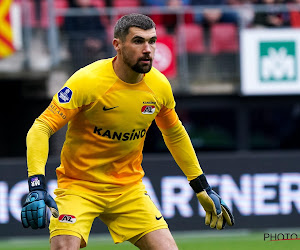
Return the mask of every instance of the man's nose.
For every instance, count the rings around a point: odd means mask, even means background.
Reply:
[[[149,43],[147,42],[146,41],[144,48],[143,53],[151,53],[151,47]]]

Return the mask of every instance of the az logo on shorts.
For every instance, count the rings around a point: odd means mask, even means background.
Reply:
[[[72,215],[69,215],[63,214],[59,216],[59,221],[65,223],[70,223],[72,224],[76,222],[76,217]]]

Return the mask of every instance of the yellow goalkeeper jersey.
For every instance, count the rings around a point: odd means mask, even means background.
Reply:
[[[54,97],[50,105],[41,115],[39,119],[47,123],[55,133],[68,122],[68,129],[66,135],[66,139],[61,152],[61,165],[56,169],[59,188],[68,188],[101,194],[110,193],[108,194],[119,193],[122,187],[129,187],[140,182],[144,174],[141,164],[142,160],[142,151],[147,130],[156,116],[163,116],[175,108],[175,103],[170,84],[166,77],[153,67],[143,78],[139,83],[131,84],[124,82],[118,78],[113,69],[113,58],[100,60],[85,67],[75,73]],[[169,118],[168,124],[174,124],[179,121],[175,112]]]

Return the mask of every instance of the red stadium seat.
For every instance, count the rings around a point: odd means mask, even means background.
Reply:
[[[149,17],[153,20],[156,25],[162,24],[160,25],[165,25],[165,17],[169,15],[167,14],[160,14],[156,13],[154,14],[149,14]],[[185,13],[184,16],[184,23],[188,24],[193,23],[194,23],[194,15],[191,13]],[[176,17],[175,19],[177,19],[176,15],[176,14],[173,15]]]
[[[128,8],[128,10],[124,11],[118,11],[118,15],[114,16],[118,19],[122,17],[122,16],[127,14],[134,13],[132,12],[138,13],[138,7],[142,6],[141,5],[140,0],[113,0],[112,3],[112,7],[119,8]]]
[[[238,32],[237,28],[235,24],[225,23],[220,23],[212,26],[210,30],[210,52],[213,54],[217,54],[225,52],[230,53],[236,53],[239,49]]]
[[[106,7],[106,5],[105,0],[91,0],[92,6],[96,7],[97,8],[102,8]]]
[[[189,53],[203,53],[205,52],[205,48],[204,37],[203,28],[197,24],[193,23],[187,23],[189,24],[184,24],[179,26],[177,30],[177,36],[185,36],[186,50]]]
[[[161,14],[150,14],[149,17],[153,20],[156,25],[164,25],[163,20],[163,15]]]
[[[112,6],[115,7],[138,7],[142,4],[140,4],[140,0],[113,0],[112,2]]]

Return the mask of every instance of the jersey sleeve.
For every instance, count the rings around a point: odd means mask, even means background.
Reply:
[[[187,177],[188,181],[192,180],[196,178],[203,173],[198,160],[190,139],[189,136],[184,127],[179,119],[177,114],[174,109],[170,109],[163,107],[160,112],[155,119],[157,125],[161,131],[166,145],[171,153],[174,159],[183,172]]]
[[[163,106],[159,113],[158,114],[155,119],[157,126],[162,129],[167,129],[172,127],[177,123],[179,119],[177,114],[173,108],[170,109],[164,106]]]
[[[93,97],[92,92],[85,83],[86,79],[83,78],[87,76],[85,70],[80,70],[72,76],[69,79],[61,89],[54,96],[50,104],[46,110],[40,115],[39,119],[43,121],[48,124],[51,128],[53,132],[57,131],[70,121],[76,114],[93,102]]]
[[[49,126],[40,119],[36,119],[29,131],[28,131],[26,139],[27,151],[27,158],[28,176],[31,176],[40,174],[45,175],[45,168],[46,162],[48,158],[49,146],[49,139],[53,132]]]
[[[168,109],[174,109],[176,104],[175,101],[173,93],[170,82],[168,80],[163,74],[162,76],[162,82],[161,87],[160,85],[163,94],[162,97],[162,102],[164,107]]]
[[[172,90],[170,83],[168,81],[167,87],[166,85],[166,90],[164,91],[165,95],[164,95],[165,97],[163,101],[164,107],[168,109],[174,109],[176,104],[175,101]]]
[[[46,123],[52,130],[54,134],[56,132],[65,125],[79,112],[81,108],[69,109],[64,108],[60,105],[56,103],[54,97],[50,104],[47,108],[39,117],[39,119]]]
[[[86,73],[78,71],[71,77],[57,94],[55,94],[50,104],[42,114],[37,118],[28,132],[26,139],[27,151],[27,159],[28,175],[30,176],[38,174],[45,174],[45,167],[49,151],[49,137],[65,125],[79,112],[88,105],[87,105],[90,100],[86,92],[87,88],[83,87],[82,76]]]
[[[56,104],[65,109],[76,109],[89,104],[94,100],[94,90],[92,84],[88,84],[91,80],[89,74],[85,69],[81,69],[71,76],[62,88],[58,92],[58,93],[54,95],[53,99]]]

